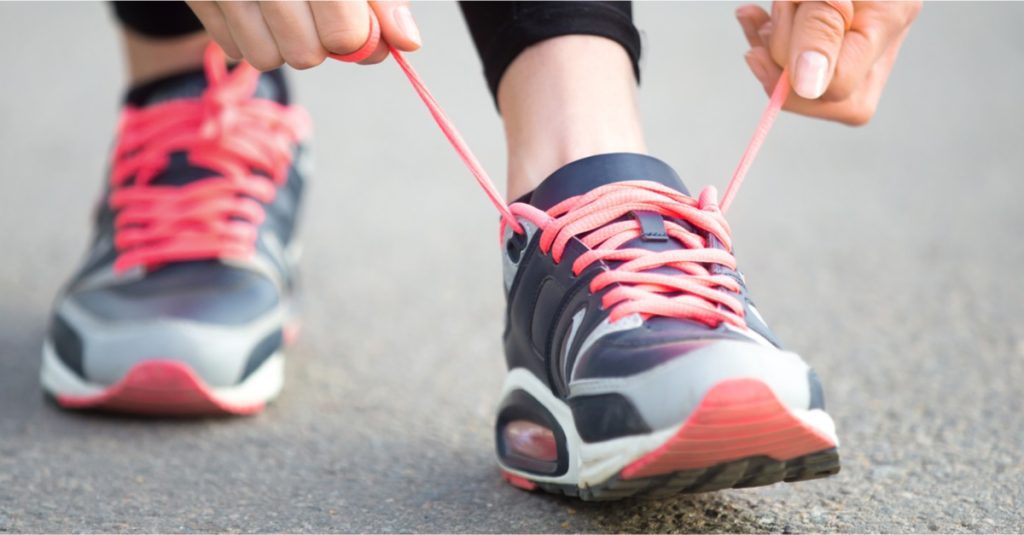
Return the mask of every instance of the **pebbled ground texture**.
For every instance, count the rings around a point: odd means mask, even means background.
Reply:
[[[84,252],[93,198],[98,195],[123,85],[118,39],[105,4],[0,3],[0,50],[6,51],[0,88],[0,454],[0,532],[384,531],[423,532],[1018,532],[1024,530],[1024,423],[1019,409],[1024,373],[1023,209],[1024,69],[1024,4],[927,4],[903,48],[875,121],[860,130],[788,115],[781,117],[730,212],[738,256],[762,312],[783,340],[819,370],[842,443],[843,469],[834,478],[650,500],[593,503],[518,490],[503,481],[493,459],[492,420],[503,371],[501,354],[502,302],[496,214],[434,126],[396,66],[331,65],[292,75],[296,95],[317,119],[317,170],[304,223],[304,333],[291,352],[285,394],[263,414],[243,419],[153,420],[65,413],[46,403],[36,380],[46,319],[54,294]],[[641,101],[652,152],[675,166],[691,188],[725,184],[767,99],[741,59],[747,47],[732,12],[738,4],[641,4],[635,9],[646,43]],[[409,56],[491,172],[500,178],[504,167],[501,125],[454,3],[415,4],[425,49]]]
[[[827,477],[838,473],[840,469],[838,452],[833,448],[783,461],[779,461],[763,456],[745,458],[740,460],[718,464],[709,468],[681,470],[665,474],[634,479],[627,479],[617,476],[599,485],[582,489],[575,486],[540,483],[538,487],[550,493],[579,498],[586,501],[608,501],[629,498],[667,499],[683,494],[694,494],[726,489],[764,486],[782,482],[791,483]],[[509,481],[514,485],[522,487],[522,483]]]

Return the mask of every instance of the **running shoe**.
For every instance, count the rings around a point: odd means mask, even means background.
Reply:
[[[610,500],[636,495],[659,496],[805,480],[836,474],[840,469],[834,423],[824,409],[823,390],[814,371],[797,354],[783,350],[752,302],[735,261],[729,227],[710,187],[694,199],[669,165],[649,156],[622,153],[588,157],[561,168],[510,209],[523,232],[503,226],[504,284],[508,301],[504,340],[508,369],[496,421],[497,456],[505,478],[515,486],[577,496],[586,500]]]
[[[129,105],[123,110],[108,185],[96,211],[94,236],[83,264],[58,297],[42,356],[41,381],[46,392],[65,408],[157,414],[245,414],[257,412],[280,391],[283,381],[283,345],[293,336],[294,228],[303,186],[303,141],[311,126],[305,110],[284,104],[283,86],[244,63],[228,70],[222,51],[212,44],[206,52],[204,71],[173,77],[140,106]]]

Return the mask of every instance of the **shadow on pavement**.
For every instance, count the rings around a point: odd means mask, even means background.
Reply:
[[[25,314],[25,310],[16,310],[13,304],[0,302],[0,422],[23,421],[37,413],[43,404],[43,396],[38,380],[41,348],[46,324],[45,319],[37,314]]]
[[[610,506],[606,504],[587,504],[576,507],[577,514],[588,518],[593,529],[607,532],[626,533],[744,533],[768,531],[765,526],[758,525],[753,517],[729,501],[728,494],[718,493],[683,496],[658,500],[632,500]]]
[[[409,492],[408,483],[359,466],[371,453],[352,443],[359,440],[329,426],[320,432],[333,435],[330,444],[348,444],[358,453],[344,456],[342,473],[350,480],[363,482],[357,494],[347,494],[342,483],[321,473],[336,455],[332,448],[320,448],[320,439],[308,437],[303,445],[287,440],[296,430],[281,427],[286,420],[287,407],[281,407],[262,418],[157,419],[105,413],[64,411],[45,396],[38,382],[40,351],[48,322],[43,312],[25,314],[10,304],[0,304],[0,423],[0,456],[12,463],[41,463],[43,458],[64,457],[80,459],[67,474],[58,462],[55,471],[35,484],[88,484],[99,497],[119,496],[118,491],[106,487],[106,481],[130,481],[139,488],[136,499],[162,499],[161,491],[146,485],[174,488],[182,484],[177,480],[237,479],[242,489],[293,485],[298,470],[303,489],[312,484],[318,500],[365,505]],[[692,495],[660,500],[632,499],[618,502],[592,503],[541,493],[525,493],[500,482],[492,464],[481,474],[479,485],[499,491],[494,503],[504,502],[514,510],[531,515],[529,526],[544,525],[545,531],[606,532],[739,532],[766,531],[742,500],[728,493]],[[390,464],[394,473],[405,473],[395,458],[409,461],[409,473],[416,474],[409,452],[428,450],[436,445],[415,446],[404,440],[389,447],[374,447],[380,465]],[[467,514],[466,503],[450,502],[450,496],[439,500],[447,505],[438,518]],[[264,462],[269,458],[281,463],[261,472],[247,470],[257,458]],[[416,512],[409,507],[423,497],[414,493],[390,507]],[[178,461],[180,452],[189,452],[190,465],[172,469],[160,466]],[[515,521],[508,517],[497,525],[488,523],[487,527],[515,531]],[[229,525],[207,518],[199,525],[218,531]],[[314,523],[299,531],[317,531],[338,525]],[[250,528],[273,519],[264,517],[256,510]],[[375,527],[378,520],[373,514],[359,521]],[[51,497],[63,499],[65,489],[58,488]],[[313,447],[314,455],[301,453]],[[449,482],[455,488],[465,482]]]
[[[0,423],[25,422],[32,418],[51,416],[72,416],[87,425],[91,423],[100,424],[155,422],[187,425],[191,422],[206,422],[234,419],[229,417],[215,416],[200,418],[137,416],[116,413],[69,411],[60,408],[53,398],[44,393],[39,383],[39,373],[41,349],[44,341],[48,318],[37,314],[27,315],[11,309],[10,304],[0,304]]]
[[[778,526],[765,526],[760,523],[749,506],[742,499],[737,500],[733,490],[698,494],[682,495],[659,499],[632,498],[619,501],[603,502],[585,502],[572,498],[537,492],[530,493],[531,501],[546,502],[537,509],[546,509],[553,505],[564,513],[559,522],[549,526],[551,531],[564,530],[576,532],[627,533],[742,533],[778,531]]]

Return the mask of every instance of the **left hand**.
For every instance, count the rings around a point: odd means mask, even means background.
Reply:
[[[921,9],[921,1],[848,1],[829,2],[811,0],[799,2],[773,1],[771,16],[758,5],[746,5],[737,10],[736,15],[751,47],[745,57],[750,69],[769,95],[786,65],[795,95],[790,95],[784,108],[803,115],[833,120],[852,125],[864,125],[874,115],[883,89],[909,27]]]
[[[381,39],[376,48],[361,64],[376,64],[388,57],[388,44],[408,53],[421,47],[419,31],[412,17],[407,0],[313,1],[211,1],[187,0],[188,4],[211,36],[231,59],[243,59],[261,71],[273,70],[286,63],[297,69],[307,69],[319,65],[331,54],[345,55],[359,50],[370,36],[370,13],[374,14],[380,26]]]

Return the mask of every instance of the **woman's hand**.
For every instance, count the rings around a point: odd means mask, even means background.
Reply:
[[[786,102],[785,109],[805,115],[837,121],[852,125],[864,125],[874,114],[882,91],[910,25],[921,9],[921,0],[907,1],[774,1],[771,15],[757,5],[747,5],[738,9],[736,14],[751,47],[745,57],[751,71],[769,94],[782,72],[782,65],[787,67],[794,93]]]
[[[402,51],[415,51],[421,46],[420,34],[411,14],[408,1],[222,1],[190,1],[189,5],[212,37],[232,59],[244,59],[258,69],[265,71],[276,68],[285,63],[297,69],[307,69],[321,64],[329,53],[343,55],[359,50],[368,40],[370,32],[370,15],[371,9],[380,22],[381,40],[374,52],[361,64],[379,63],[388,56],[387,43]]]

